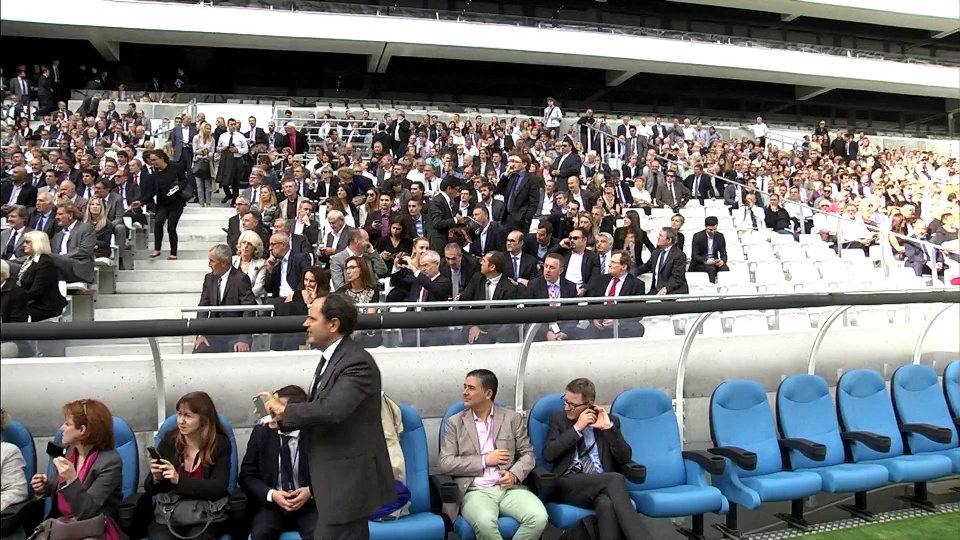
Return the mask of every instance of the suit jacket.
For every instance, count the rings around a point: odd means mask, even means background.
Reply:
[[[183,126],[175,127],[171,132],[171,136],[170,140],[173,147],[173,154],[171,157],[171,161],[176,162],[180,161],[182,152],[186,144],[192,144],[193,139],[197,134],[197,129],[196,124],[190,124],[188,127],[188,139],[183,139]]]
[[[345,249],[330,257],[330,272],[333,290],[338,290],[346,283],[345,274],[345,268],[347,260],[350,256],[348,251]],[[367,264],[371,272],[375,279],[388,273],[388,269],[384,261],[378,253],[361,253],[360,256]]]
[[[233,254],[235,255],[237,251],[237,243],[241,234],[240,227],[240,215],[234,215],[229,218],[227,227],[225,231],[227,235],[226,242],[231,249]]]
[[[19,279],[19,284],[27,293],[28,299],[32,301],[28,308],[33,320],[42,320],[59,316],[68,302],[60,293],[58,283],[60,279],[56,268],[50,255],[41,255],[35,263],[28,259],[21,268]]]
[[[110,192],[104,202],[104,211],[106,212],[108,221],[112,222],[117,219],[123,217],[125,211],[119,194],[112,192]],[[129,190],[127,194],[129,200],[130,195]]]
[[[577,444],[581,437],[574,428],[575,422],[568,419],[565,412],[560,411],[551,416],[547,438],[543,451],[544,460],[552,464],[554,473],[561,476],[573,463],[574,456],[577,451]],[[607,430],[593,429],[602,468],[604,472],[620,472],[623,466],[632,461],[632,449],[623,437],[620,427],[620,420],[615,416],[609,415],[614,426]]]
[[[24,234],[33,230],[25,226],[19,231],[12,255],[14,256],[13,260],[17,262],[23,262],[27,257],[24,251],[23,244]],[[11,254],[7,252],[7,245],[13,230],[10,228],[0,231],[0,257],[4,260],[12,260],[7,256]]]
[[[536,239],[536,233],[529,233],[524,237],[523,251],[537,259],[538,264],[542,264],[543,258],[539,257],[539,250],[540,246]],[[551,237],[546,249],[546,253],[554,252],[559,245],[559,241],[555,237]]]
[[[432,250],[442,253],[445,246],[448,242],[448,232],[457,226],[452,210],[445,196],[439,194],[431,200],[428,207],[428,220],[429,226],[428,237]]]
[[[401,213],[397,211],[391,211],[384,217],[380,210],[376,210],[367,214],[363,229],[367,231],[371,243],[374,244],[381,238],[381,227],[377,226],[374,226],[374,222],[384,219],[390,222],[401,217]],[[389,233],[389,225],[388,227],[388,235]]]
[[[684,207],[690,199],[692,195],[689,189],[677,179],[674,183],[674,189],[677,197],[676,200],[670,190],[669,183],[667,182],[660,183],[656,190],[655,199],[658,206],[666,205],[672,208]]]
[[[594,252],[585,250],[582,257],[581,268],[582,286],[586,287],[594,277],[601,275],[600,260],[599,255]],[[571,257],[572,251],[561,247],[558,245],[554,252],[559,253],[563,256],[564,266],[564,270],[562,275],[564,278],[569,267],[569,262]]]
[[[252,286],[248,275],[238,268],[231,266],[227,274],[227,280],[222,301],[219,298],[219,277],[212,273],[206,273],[201,293],[199,307],[222,306],[255,305],[256,299],[252,292]],[[252,312],[198,312],[197,319],[214,318],[230,318],[252,316]]]
[[[0,512],[6,513],[10,507],[27,501],[29,496],[27,479],[24,474],[26,464],[23,454],[16,445],[6,442],[0,442],[0,470],[2,474],[0,481],[5,488],[0,494]],[[10,535],[11,539],[17,535]],[[25,321],[11,321],[13,322],[26,322]]]
[[[410,236],[414,238],[418,236],[416,227],[416,223],[413,218],[409,214],[405,215],[406,225],[406,230],[409,231]],[[422,237],[428,237],[430,233],[430,223],[428,217],[422,212],[419,219],[422,223],[423,233]]]
[[[321,523],[341,524],[364,519],[380,510],[382,506],[396,499],[394,479],[381,419],[381,375],[372,355],[346,335],[336,348],[311,392],[308,402],[287,404],[280,426],[285,431],[301,429],[300,444],[308,454],[310,477],[317,480],[313,494]]]
[[[251,135],[251,129],[244,133],[244,135],[248,140],[252,140],[254,144],[267,144],[268,140],[267,135],[264,129],[259,127],[255,127]]]
[[[486,284],[488,280],[483,274],[478,272],[473,277],[465,289],[460,296],[460,300],[465,301],[486,301]],[[502,274],[496,286],[491,300],[511,300],[520,298],[519,288],[516,282]]]
[[[59,226],[56,217],[55,210],[51,209],[49,216],[48,215],[44,224],[43,230],[48,236],[52,238],[55,232],[59,230]],[[42,213],[34,212],[29,219],[29,225],[30,229],[37,230]]]
[[[325,241],[325,246],[328,248],[334,248],[338,253],[344,250],[348,244],[348,238],[349,232],[354,228],[344,224],[337,243],[333,245],[335,236],[332,231],[327,233]]]
[[[589,284],[585,286],[587,292],[585,296],[590,297],[606,297],[610,287],[613,277],[611,274],[603,274],[595,277]],[[620,288],[619,297],[640,296],[644,295],[644,285],[641,280],[628,273],[622,279],[623,284]]]
[[[28,297],[26,291],[17,284],[14,278],[5,281],[0,289],[0,322],[4,323],[11,322],[28,322],[29,313],[27,305]]]
[[[126,197],[127,204],[128,208],[133,202],[140,200],[142,192],[140,187],[128,180],[124,185],[125,186],[123,190],[118,186],[113,189],[112,193],[117,195],[117,200],[121,211],[120,215],[124,214],[123,213],[122,209],[123,207],[121,193],[123,191]]]
[[[296,252],[292,250],[289,252],[288,269],[286,278],[289,286],[295,291],[298,287],[301,280],[306,270],[310,267],[311,263],[309,255]],[[266,282],[266,290],[269,295],[273,297],[279,297],[281,274],[281,262],[279,259],[274,265],[272,271],[267,271]]]
[[[476,478],[484,473],[481,456],[479,439],[472,411],[467,409],[448,418],[444,428],[444,434],[440,444],[439,473],[451,476],[458,485],[461,496],[466,492]],[[519,482],[523,482],[535,466],[535,455],[522,417],[515,411],[495,405],[492,410],[495,448],[506,449],[512,453],[507,464],[499,466],[501,470],[513,473]],[[459,512],[459,508],[451,508],[450,516],[454,519]]]
[[[21,188],[15,203],[16,204],[31,208],[36,206],[37,190],[30,182],[28,177],[27,181]],[[15,185],[11,182],[4,182],[0,188],[0,204],[7,204]]]
[[[559,191],[569,191],[567,184],[567,179],[573,175],[580,176],[583,163],[577,152],[572,152],[566,156],[558,156],[553,163],[553,167],[559,172],[556,176],[556,189]]]
[[[711,182],[711,177],[706,174],[700,174],[699,184],[695,192],[694,188],[696,183],[696,174],[690,174],[684,181],[684,185],[690,192],[692,198],[696,198],[702,201],[706,198],[708,198],[713,194],[710,193],[712,185]]]
[[[479,258],[492,251],[499,251],[504,252],[506,249],[506,240],[507,232],[504,227],[495,222],[489,222],[487,229],[485,245],[481,246],[480,230],[472,231],[472,241],[469,246],[469,253]]]
[[[294,151],[294,154],[299,155],[307,153],[309,146],[307,137],[308,136],[305,130],[299,130],[296,134],[295,144],[296,148],[291,147],[290,136],[285,133],[280,136],[279,143],[274,146],[278,149],[289,147]]]
[[[498,199],[492,199],[490,204],[487,208],[491,221],[499,223],[503,223],[506,211],[506,202]],[[481,205],[486,206],[481,200],[476,206]],[[539,193],[538,195],[538,202],[539,200]]]
[[[280,218],[287,219],[288,212],[288,206],[291,202],[285,198],[278,202],[276,218]],[[296,204],[296,206],[293,211],[294,220],[298,213],[299,205],[304,201],[309,199],[302,197],[298,197]],[[272,223],[268,225],[268,226],[272,226]]]
[[[422,272],[415,276],[408,271],[404,270],[413,280],[409,295],[407,299],[408,302],[416,302],[420,301],[421,292],[426,289],[427,293],[424,302],[445,302],[450,300],[452,295],[452,284],[449,278],[445,277],[442,273],[438,275],[432,280]],[[434,309],[445,310],[449,309],[444,307]],[[424,312],[432,308],[423,308]]]
[[[538,202],[542,179],[537,175],[524,172],[517,174],[511,174],[499,182],[496,188],[496,193],[504,195],[505,211],[502,222],[508,231],[519,230],[525,233],[529,230],[532,220],[538,213]],[[520,182],[519,187],[515,187],[516,182]]]
[[[269,491],[278,488],[280,474],[279,465],[281,446],[280,432],[265,425],[256,425],[253,429],[240,468],[238,480],[240,486],[247,495],[249,500],[260,506],[272,506],[272,503],[267,503],[267,495]],[[298,467],[297,476],[297,486],[306,487],[310,486],[309,450],[300,439],[295,453],[299,456],[299,464],[293,464]]]
[[[504,273],[504,275],[512,279],[517,280],[523,279],[528,281],[539,276],[541,272],[538,266],[536,257],[523,252],[520,253],[519,275],[515,275],[514,261],[512,253],[504,252],[508,259],[508,266]]]
[[[691,265],[696,264],[705,264],[706,260],[711,257],[708,253],[708,248],[707,235],[705,231],[699,231],[693,235],[691,245]],[[724,261],[727,261],[727,254],[724,234],[717,232],[713,238],[714,258],[718,258]]]
[[[387,129],[387,133],[391,136],[391,144],[394,146],[401,145],[405,148],[409,140],[410,130],[410,122],[404,118],[402,121],[398,118],[393,120]],[[398,126],[399,128],[399,138],[395,135],[398,133]]]
[[[94,257],[93,250],[96,244],[96,234],[92,225],[76,221],[66,243],[66,253],[60,256],[56,254],[61,244],[64,231],[61,230],[55,234],[51,242],[51,247],[53,252],[52,259],[59,272],[62,279],[69,282],[82,281],[86,283],[93,283],[95,279]]]
[[[462,255],[460,269],[460,283],[458,283],[458,292],[463,291],[470,282],[475,274],[479,272],[479,264],[471,257]],[[451,289],[452,287],[452,270],[447,264],[445,260],[442,260],[440,271],[442,276],[451,280]]]
[[[657,280],[651,286],[649,294],[655,294],[662,288],[666,288],[668,294],[688,294],[689,290],[685,276],[686,257],[679,246],[672,246],[665,258]],[[638,274],[643,274],[649,272],[654,272],[660,256],[663,249],[658,247],[651,255],[650,259],[639,268]]]
[[[122,459],[115,449],[104,449],[98,451],[96,459],[89,469],[84,482],[78,480],[61,487],[59,475],[56,470],[47,479],[48,492],[54,494],[53,499],[57,499],[57,494],[62,494],[77,519],[87,519],[103,514],[116,523],[119,508],[122,498]],[[49,516],[54,517],[60,516],[58,505],[53,504]],[[123,532],[119,532],[122,537],[126,538]]]

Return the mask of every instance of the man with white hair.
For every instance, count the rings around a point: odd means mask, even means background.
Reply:
[[[292,121],[285,123],[284,130],[285,134],[281,136],[277,148],[281,149],[290,147],[295,155],[301,155],[307,153],[308,149],[308,138],[307,133],[303,130],[298,130],[297,125]]]

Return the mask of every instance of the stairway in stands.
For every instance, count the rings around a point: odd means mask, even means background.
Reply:
[[[201,208],[191,204],[185,210],[178,227],[179,239],[178,260],[170,261],[165,258],[169,255],[169,240],[164,238],[162,255],[156,259],[149,258],[153,245],[152,232],[146,250],[136,250],[134,269],[119,271],[116,294],[99,294],[95,306],[94,321],[114,321],[119,325],[128,320],[148,320],[193,318],[195,314],[182,314],[181,308],[197,306],[205,274],[209,272],[207,257],[210,248],[226,239],[223,230],[236,210],[228,207]],[[150,354],[150,348],[146,339],[118,339],[103,343],[87,341],[69,343],[65,354],[72,356]],[[181,353],[181,338],[158,338],[163,355]],[[192,345],[192,336],[183,339],[187,353]]]

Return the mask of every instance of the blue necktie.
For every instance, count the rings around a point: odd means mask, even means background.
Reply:
[[[518,191],[520,186],[524,179],[525,175],[522,173],[520,173],[515,180],[511,188],[507,203],[507,209],[509,210],[512,206],[512,202]]]

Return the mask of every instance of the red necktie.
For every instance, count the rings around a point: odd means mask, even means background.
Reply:
[[[616,288],[619,281],[619,277],[614,277],[611,281],[611,283],[606,296],[611,297],[616,297]],[[608,305],[615,303],[611,300],[604,303]]]

